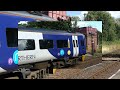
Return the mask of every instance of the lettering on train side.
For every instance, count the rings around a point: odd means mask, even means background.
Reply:
[[[18,56],[18,59],[19,61],[24,60],[31,60],[36,58],[35,55],[28,55],[24,56]]]

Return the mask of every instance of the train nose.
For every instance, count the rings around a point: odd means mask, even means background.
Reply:
[[[13,60],[15,64],[18,64],[18,50],[16,50],[13,54]]]

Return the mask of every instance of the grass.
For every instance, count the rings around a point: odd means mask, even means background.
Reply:
[[[96,52],[98,53],[102,53],[102,44],[100,44],[99,47],[98,47]]]
[[[102,42],[102,54],[105,54],[110,53],[115,51],[120,50],[120,40],[115,40],[117,41],[109,42]]]

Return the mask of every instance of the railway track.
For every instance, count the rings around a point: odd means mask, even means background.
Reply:
[[[110,58],[108,57],[104,57],[103,56],[102,61],[120,61],[120,58],[112,58],[114,57]]]
[[[95,58],[91,58],[83,62],[80,62],[76,65],[74,65],[72,66],[59,69],[58,68],[54,74],[50,74],[42,79],[108,79],[108,77],[112,76],[112,74],[116,72],[120,67],[119,57],[118,59],[114,58],[111,58],[111,59],[107,57],[107,58],[105,57],[101,58],[103,57],[99,57]],[[104,60],[101,59],[105,58],[104,59]],[[33,73],[34,75],[34,72]]]
[[[100,79],[104,78],[106,77],[104,77],[107,72],[107,74],[114,69],[119,65],[118,61],[110,61],[114,63],[109,64],[103,68],[100,69],[94,73],[89,77],[87,78],[90,79],[99,79],[102,78]],[[108,60],[107,60],[103,62],[108,62]]]
[[[45,79],[108,79],[108,77],[109,77],[114,73],[120,68],[120,62],[116,61],[101,61],[103,62],[92,66],[81,69],[80,68],[78,69],[79,66],[73,67],[68,69],[58,69],[55,74],[49,76],[51,77]],[[75,68],[77,67],[77,69]]]
[[[91,66],[94,65],[101,63],[102,63],[102,61],[101,57],[96,57],[98,58],[91,58],[84,61],[80,61],[75,65],[65,68],[68,69],[66,68],[70,69],[83,69]]]
[[[82,61],[77,63],[76,65],[71,66],[59,69],[57,69],[55,74],[53,74],[47,75],[49,76],[42,79],[106,79],[120,68],[120,65],[119,58],[104,58],[105,59],[103,60],[102,60],[103,58],[101,57],[96,57],[98,58],[91,58],[83,62]]]

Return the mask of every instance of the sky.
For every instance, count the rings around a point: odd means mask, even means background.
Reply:
[[[90,26],[97,29],[98,31],[102,32],[102,21],[79,21],[78,23],[77,21],[77,26],[82,27],[86,27]]]

